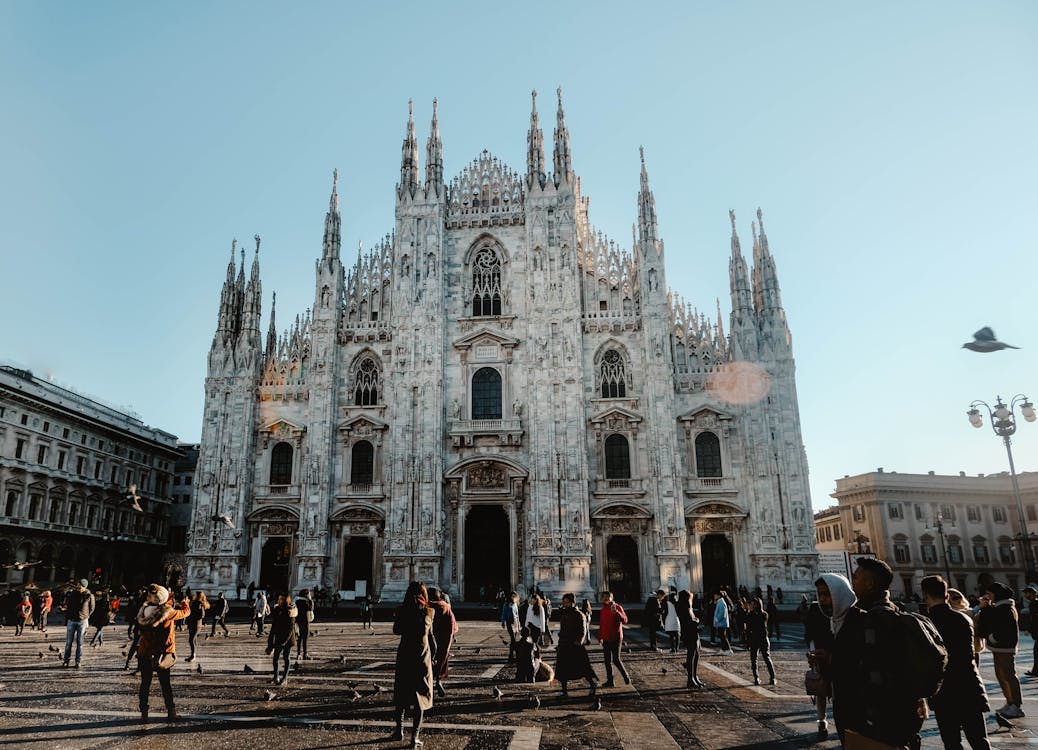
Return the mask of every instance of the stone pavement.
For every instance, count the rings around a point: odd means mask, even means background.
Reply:
[[[315,622],[310,649],[313,660],[302,662],[285,686],[270,686],[271,667],[264,640],[251,635],[246,624],[231,625],[232,637],[201,641],[196,664],[187,664],[186,632],[177,633],[180,660],[173,671],[173,687],[182,722],[167,725],[157,682],[152,689],[152,724],[140,725],[137,705],[138,678],[123,669],[126,630],[122,624],[108,628],[103,648],[85,648],[82,669],[62,668],[56,653],[47,647],[64,648],[64,626],[15,637],[12,627],[0,630],[0,747],[79,750],[107,748],[266,748],[402,747],[384,739],[391,727],[393,661],[396,643],[388,623],[375,623],[375,631],[363,631],[356,622]],[[595,711],[584,687],[571,685],[570,698],[561,698],[557,684],[515,685],[500,627],[489,621],[461,622],[447,698],[437,700],[427,715],[423,737],[426,749],[511,750],[598,748],[669,750],[675,748],[838,747],[837,740],[816,741],[813,706],[801,693],[804,664],[802,640],[795,626],[784,628],[786,639],[773,642],[778,686],[753,686],[746,652],[723,658],[706,646],[700,674],[708,688],[686,691],[681,656],[649,650],[638,628],[631,630],[624,656],[634,684],[599,691],[603,707]],[[1038,745],[1038,681],[1026,680],[1024,709],[1029,715],[1013,731],[992,735],[994,746]],[[1003,703],[988,658],[981,664],[993,706]],[[924,726],[924,748],[941,747],[932,718]],[[1020,672],[1030,667],[1030,638],[1023,639]],[[605,677],[599,648],[591,646],[592,660],[600,676]],[[505,691],[501,701],[491,695],[494,685]]]

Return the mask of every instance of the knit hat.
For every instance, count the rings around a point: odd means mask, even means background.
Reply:
[[[158,604],[165,604],[169,598],[169,591],[164,587],[159,585],[155,585],[149,588],[149,595],[155,598]]]

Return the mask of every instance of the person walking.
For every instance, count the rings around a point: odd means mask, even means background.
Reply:
[[[966,738],[972,750],[990,750],[984,715],[989,709],[986,691],[973,658],[973,621],[968,614],[952,609],[948,603],[948,586],[941,576],[929,576],[921,579],[920,586],[930,619],[941,636],[948,653],[948,662],[940,690],[928,702],[935,714],[942,741],[946,750],[962,750],[961,733],[965,733]]]
[[[577,679],[586,679],[590,687],[589,696],[593,697],[597,690],[597,677],[593,670],[584,644],[588,623],[585,617],[575,606],[575,594],[565,593],[562,598],[562,603],[558,612],[560,628],[556,652],[556,661],[555,676],[559,680],[563,697],[568,695],[568,682]]]
[[[296,619],[297,630],[296,649],[296,660],[302,659],[306,660],[311,659],[308,655],[308,643],[310,624],[314,619],[315,613],[315,604],[310,589],[305,588],[300,591],[295,603],[298,613]]]
[[[28,625],[32,628],[33,609],[30,592],[25,592],[22,598],[15,607],[15,635],[20,637],[25,626]]]
[[[1028,632],[1033,640],[1032,653],[1032,668],[1024,673],[1027,677],[1038,677],[1038,584],[1032,584],[1026,586],[1022,592],[1025,599],[1028,603],[1029,623]]]
[[[714,628],[718,635],[720,646],[719,652],[721,655],[730,656],[734,655],[728,637],[728,631],[730,626],[729,613],[729,608],[726,600],[719,590],[714,596],[714,606],[712,622]]]
[[[76,648],[74,668],[79,668],[81,662],[84,631],[95,608],[95,597],[88,589],[88,583],[87,579],[81,579],[76,587],[68,592],[65,602],[66,620],[66,643],[63,655],[63,667],[69,667],[71,651],[74,641]]]
[[[980,659],[980,655],[986,648],[984,639],[978,636],[976,632],[978,617],[971,606],[967,598],[958,590],[953,588],[948,588],[948,599],[950,608],[954,610],[962,612],[971,618],[974,628],[974,661],[979,670]]]
[[[169,590],[157,584],[151,584],[148,588],[146,601],[136,614],[140,632],[137,656],[141,679],[139,691],[139,705],[142,724],[149,721],[149,695],[153,676],[157,676],[163,695],[168,721],[178,721],[180,717],[175,708],[169,672],[175,662],[175,622],[186,618],[190,612],[190,604],[185,598],[176,609],[172,605]]]
[[[755,685],[760,685],[758,670],[758,655],[762,658],[768,670],[770,686],[776,684],[774,664],[770,656],[770,641],[768,631],[768,625],[769,617],[760,598],[753,598],[750,602],[750,609],[746,617],[746,625],[747,641],[750,653],[751,669]]]
[[[817,600],[809,604],[804,617],[805,633],[805,642],[807,646],[809,666],[820,674],[825,686],[822,693],[812,696],[816,708],[819,740],[828,738],[827,703],[832,694],[832,682],[829,658],[833,648],[834,638],[830,619],[833,611],[833,602],[830,584],[829,574],[823,574],[815,583]],[[854,600],[849,584],[846,589],[850,596],[849,604]],[[834,587],[840,583],[833,581]],[[845,584],[847,579],[842,579]]]
[[[286,681],[288,676],[292,649],[296,642],[296,623],[298,610],[289,594],[278,595],[277,603],[270,613],[270,623],[266,653],[273,656],[273,676],[270,682],[276,684],[282,684]],[[279,674],[279,659],[283,660],[283,674]]]
[[[680,623],[677,611],[677,605],[676,594],[672,587],[671,592],[662,600],[661,609],[664,630],[668,636],[670,643],[670,653],[677,653],[680,640]]]
[[[661,613],[660,602],[657,594],[647,598],[642,615],[642,625],[645,630],[649,640],[649,648],[652,650],[658,650],[657,639],[657,632],[662,629]]]
[[[580,608],[581,612],[589,623],[593,621],[593,607],[591,601],[586,598],[582,602]],[[585,646],[590,644],[590,628],[589,628],[587,637],[585,639],[584,644]]]
[[[98,600],[89,620],[89,624],[95,627],[95,632],[89,644],[92,647],[96,648],[103,645],[103,631],[110,623],[114,621],[114,617],[110,611],[110,602],[109,593],[106,591],[101,593],[101,598]]]
[[[224,637],[229,637],[229,631],[226,625],[226,620],[229,610],[229,603],[225,597],[223,592],[220,592],[217,597],[212,603],[212,613],[213,617],[209,637],[211,638],[215,637],[217,625],[223,630]]]
[[[520,623],[518,609],[518,596],[517,592],[511,591],[502,606],[501,610],[500,621],[503,628],[508,632],[509,638],[509,649],[508,662],[513,662],[515,659],[515,645],[517,638],[517,634],[521,626]]]
[[[403,603],[394,612],[393,633],[400,636],[396,657],[394,681],[395,730],[389,739],[398,741],[403,739],[402,725],[405,712],[408,708],[412,708],[412,724],[411,747],[416,748],[423,744],[419,737],[424,712],[433,706],[433,678],[431,638],[435,611],[428,606],[428,592],[422,582],[412,581],[405,594]]]
[[[599,596],[602,606],[599,617],[599,638],[603,651],[606,673],[606,680],[602,687],[609,688],[614,686],[613,669],[614,663],[626,685],[631,683],[630,677],[621,659],[621,651],[623,640],[623,626],[628,623],[628,618],[622,606],[614,600],[612,592],[606,591]]]
[[[434,610],[434,617],[432,630],[436,647],[433,657],[433,668],[434,684],[437,694],[441,697],[445,697],[446,693],[442,683],[449,675],[449,669],[450,649],[455,635],[458,631],[458,624],[452,609],[443,592],[431,587],[428,591],[429,606]]]
[[[370,598],[367,594],[360,600],[360,611],[363,630],[372,629],[372,611]]]
[[[773,635],[778,641],[782,638],[781,634],[780,615],[775,596],[773,595],[768,597],[766,605],[766,609],[768,625],[768,636]]]
[[[255,625],[256,633],[256,637],[261,637],[264,633],[264,625],[265,619],[271,612],[265,591],[259,591],[256,595],[253,605],[253,621]]]
[[[541,637],[547,626],[546,615],[543,599],[536,593],[530,595],[528,608],[527,607],[523,624],[530,629],[531,635],[537,643],[541,644]]]
[[[698,670],[700,655],[700,645],[699,622],[693,611],[693,595],[686,588],[679,592],[676,607],[677,614],[679,619],[681,640],[686,652],[686,663],[685,667],[687,675],[686,688],[706,687],[704,683],[698,678]]]
[[[186,661],[193,662],[196,655],[196,646],[198,631],[204,620],[205,615],[210,606],[205,594],[203,591],[196,591],[194,597],[189,603],[190,613],[186,621],[190,651],[190,655]]]
[[[53,604],[53,599],[50,590],[45,590],[40,593],[37,614],[36,627],[42,632],[47,632],[47,620]]]
[[[988,650],[992,653],[995,674],[1007,703],[995,712],[1007,718],[1020,718],[1024,716],[1020,683],[1016,674],[1015,661],[1019,637],[1018,615],[1013,597],[1013,591],[1006,585],[993,581],[985,587],[984,595],[980,599],[980,610],[978,619],[977,634],[986,640]]]

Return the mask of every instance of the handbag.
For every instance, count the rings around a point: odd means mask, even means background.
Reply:
[[[828,682],[822,674],[814,668],[810,668],[804,673],[805,691],[806,695],[811,696],[824,696],[828,695]]]
[[[168,670],[172,668],[176,661],[176,655],[172,652],[167,652],[160,655],[156,661],[156,665],[158,669]]]

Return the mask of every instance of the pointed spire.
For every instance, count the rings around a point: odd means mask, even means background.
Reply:
[[[558,103],[557,108],[557,122],[554,134],[554,169],[555,185],[572,182],[572,164],[570,148],[570,138],[565,122],[565,116],[562,101],[562,90],[560,86],[557,90]]]
[[[266,342],[266,349],[265,354],[268,361],[275,357],[277,348],[276,315],[276,290],[272,295],[272,300],[269,324]]]
[[[431,192],[438,196],[441,194],[443,186],[443,148],[438,126],[437,107],[437,99],[433,98],[433,110],[430,133],[427,144],[426,181],[426,192]]]
[[[732,326],[734,331],[738,322],[748,320],[752,317],[753,309],[752,296],[748,270],[742,251],[736,228],[736,220],[734,210],[730,210],[729,215],[732,228],[731,247],[731,252],[729,264],[730,280],[730,289],[732,308]]]
[[[260,236],[258,234],[253,236],[256,244],[254,258],[250,275],[250,283],[254,283],[259,281],[259,255],[261,240]]]
[[[341,236],[340,230],[341,224],[337,188],[338,172],[336,167],[333,171],[333,182],[328,211],[326,215],[323,242],[322,259],[339,259]]]
[[[782,306],[781,301],[780,291],[774,259],[771,254],[763,224],[762,210],[757,208],[757,220],[754,231],[754,248],[753,293],[755,306],[759,315],[768,311],[780,310]],[[759,238],[756,232],[759,228]]]
[[[530,126],[528,133],[527,184],[528,189],[532,189],[533,185],[538,184],[542,189],[546,185],[545,161],[543,132],[540,126],[536,103],[537,91],[531,91],[532,103]]]
[[[717,339],[719,342],[723,342],[725,338],[722,313],[719,298],[715,298],[717,313]]]
[[[641,163],[640,184],[638,199],[638,218],[639,240],[644,243],[654,243],[658,241],[658,230],[654,196],[649,186],[649,181],[646,168],[643,147],[639,147]]]
[[[402,148],[401,171],[399,190],[399,196],[403,197],[405,193],[412,196],[417,188],[419,176],[418,151],[413,114],[413,100],[409,100],[409,114],[406,133]]]

